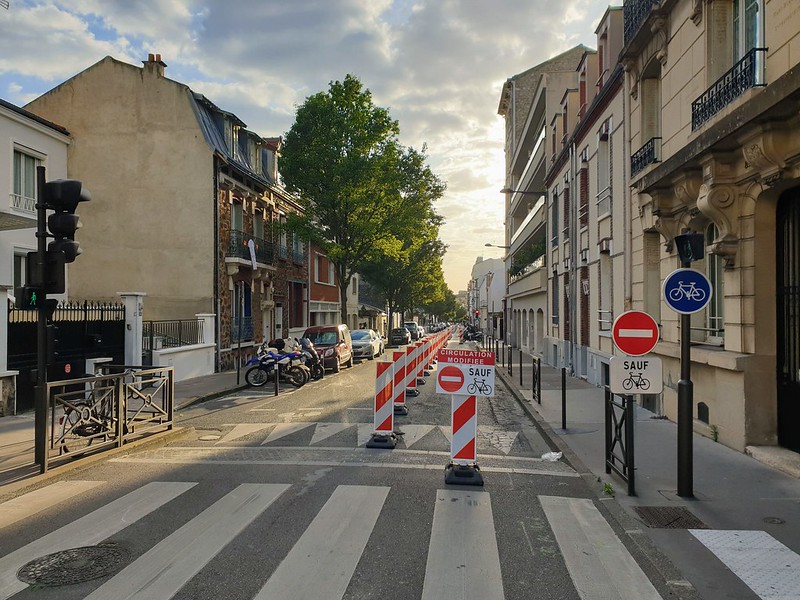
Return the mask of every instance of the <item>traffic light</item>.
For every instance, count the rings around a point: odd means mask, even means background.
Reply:
[[[45,183],[44,199],[45,207],[54,211],[47,219],[48,228],[51,235],[54,239],[48,246],[48,251],[57,252],[63,252],[65,262],[73,262],[81,252],[78,242],[74,241],[75,231],[82,225],[75,211],[79,203],[91,200],[91,193],[83,187],[82,182],[77,180],[55,180]]]
[[[50,250],[45,252],[45,258],[43,264],[39,260],[38,252],[33,251],[27,254],[26,269],[26,280],[28,287],[38,288],[48,294],[59,294],[65,292],[65,254],[60,251]]]
[[[477,318],[479,316],[480,312],[477,308],[474,312],[474,314]]]
[[[42,289],[34,286],[25,286],[15,289],[15,305],[17,308],[30,309],[37,309],[42,308],[45,295]]]

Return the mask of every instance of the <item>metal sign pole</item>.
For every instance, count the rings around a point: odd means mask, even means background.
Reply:
[[[693,386],[691,379],[690,334],[690,314],[681,314],[680,365],[680,379],[678,383],[678,412],[677,416],[678,434],[678,486],[677,494],[681,497],[693,497],[693,428],[692,424]],[[688,267],[690,263],[683,263],[682,267]]]

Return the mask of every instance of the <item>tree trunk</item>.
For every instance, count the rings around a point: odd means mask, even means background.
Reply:
[[[336,265],[340,294],[340,315],[341,323],[349,325],[347,318],[348,317],[347,308],[347,296],[349,285],[350,275],[346,273],[344,268]]]

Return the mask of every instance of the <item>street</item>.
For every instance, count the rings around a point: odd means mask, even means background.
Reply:
[[[421,396],[408,400],[409,414],[394,419],[400,442],[394,450],[374,450],[363,447],[371,435],[375,364],[367,361],[298,389],[284,387],[277,398],[269,385],[188,407],[176,417],[188,434],[167,446],[121,455],[74,472],[23,497],[13,511],[0,509],[0,598],[35,599],[179,598],[260,599],[343,598],[442,599],[461,598],[496,599],[669,598],[670,591],[614,522],[585,481],[564,461],[544,461],[540,457],[553,449],[500,382],[494,398],[479,399],[477,448],[485,487],[445,486],[443,475],[449,456],[450,398],[435,393],[434,373],[421,388]],[[23,570],[31,586],[16,575],[27,562],[62,551]]]

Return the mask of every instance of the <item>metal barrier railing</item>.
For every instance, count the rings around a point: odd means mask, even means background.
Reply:
[[[612,470],[616,473],[627,483],[629,496],[635,496],[634,435],[634,403],[633,396],[613,394],[607,385],[605,391],[605,473],[610,474]]]
[[[48,414],[48,438],[42,472],[46,471],[53,460],[74,457],[120,446],[132,438],[173,427],[174,399],[174,367],[161,367],[151,368],[104,365],[100,375],[69,380],[48,382],[46,386]]]

